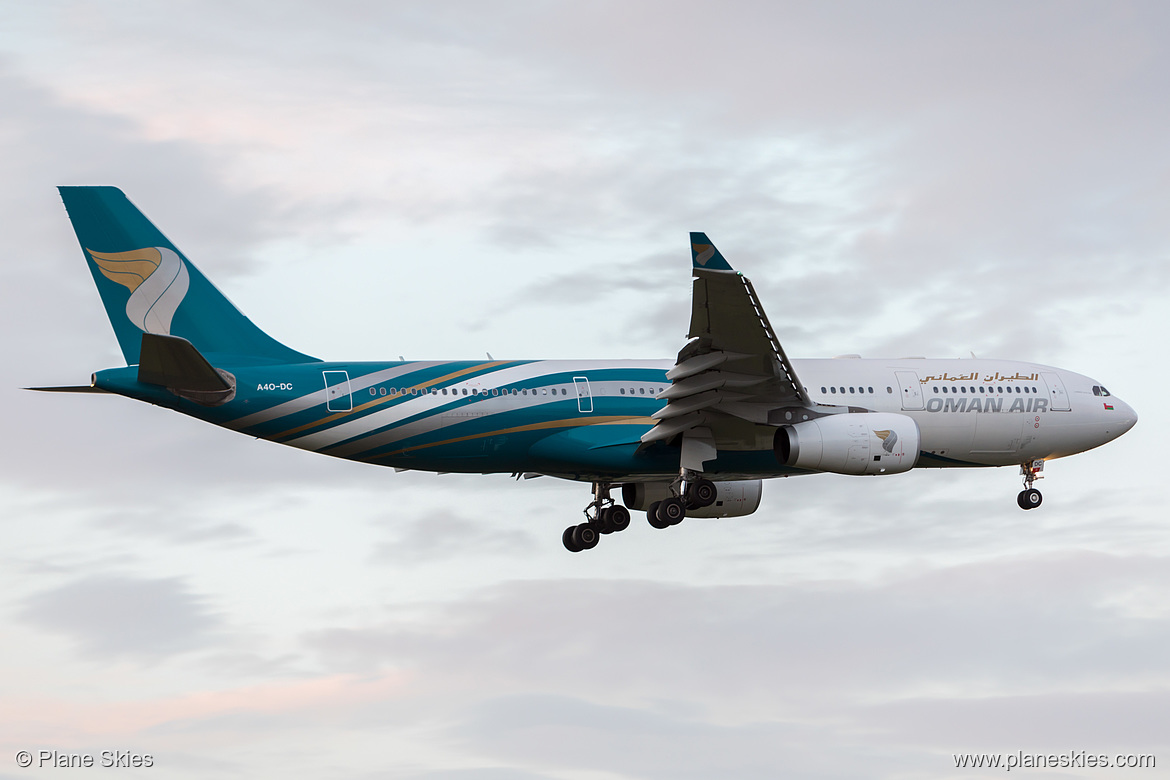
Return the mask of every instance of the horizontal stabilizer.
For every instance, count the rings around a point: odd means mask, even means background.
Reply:
[[[30,387],[22,389],[41,392],[85,393],[108,393],[109,391],[89,385],[83,386],[63,386],[41,387]]]
[[[173,388],[203,392],[223,391],[231,388],[228,383],[190,342],[180,337],[143,333],[142,338],[138,378],[139,382]]]
[[[141,343],[138,382],[165,387],[182,397],[207,405],[215,405],[229,401],[234,394],[234,378],[231,374],[214,368],[198,350],[187,340],[177,336],[143,333]]]

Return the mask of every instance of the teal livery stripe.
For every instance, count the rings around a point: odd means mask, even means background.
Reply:
[[[351,375],[350,380],[353,393],[428,368],[447,364],[440,361],[417,362],[392,364],[390,368],[380,368],[361,375],[360,370],[365,364],[351,364],[314,366],[311,376],[316,383],[313,391],[265,409],[235,419],[227,423],[228,427],[238,430],[243,430],[308,411],[317,413],[326,406],[326,391],[321,374],[322,370],[346,369]],[[386,364],[373,364],[379,366]]]
[[[379,457],[392,457],[431,448],[471,441],[491,437],[525,432],[566,430],[573,427],[603,425],[636,425],[646,429],[652,426],[656,421],[648,417],[602,416],[600,417],[587,417],[567,418],[498,429],[420,444],[413,445],[381,454]],[[634,442],[619,442],[625,444]]]
[[[370,416],[372,412],[402,401],[419,397],[405,390],[425,391],[456,379],[463,380],[488,374],[498,367],[515,364],[502,361],[478,364],[425,379],[421,371],[403,373],[399,375],[403,381],[395,384],[404,387],[395,387],[395,391],[374,397],[362,403],[356,403],[351,410],[333,413],[271,435],[273,439],[287,443],[299,434],[303,434],[315,428],[324,426],[330,429],[341,423],[361,424],[360,420]],[[367,391],[393,378],[374,377],[372,381],[350,380],[351,394],[361,397],[361,391]],[[425,368],[450,368],[453,364],[431,364]],[[326,401],[323,388],[318,394],[322,407]]]
[[[533,365],[513,366],[481,375],[493,381],[492,390],[502,392],[499,396],[482,394],[462,395],[451,401],[433,393],[408,397],[389,408],[382,408],[355,419],[337,419],[326,429],[284,441],[293,446],[327,452],[338,457],[352,457],[359,453],[460,421],[454,415],[463,414],[475,417],[485,417],[526,410],[530,413],[553,404],[565,403],[577,409],[573,378],[582,374],[581,370],[559,373],[538,373],[538,369],[556,366],[552,361]],[[647,378],[631,379],[629,369],[593,369],[590,373],[595,384],[603,383],[608,374],[610,381],[645,385]],[[649,395],[639,400],[637,413],[645,414],[648,401],[656,410],[661,404]],[[461,394],[468,387],[455,387]],[[653,371],[637,373],[653,376]]]

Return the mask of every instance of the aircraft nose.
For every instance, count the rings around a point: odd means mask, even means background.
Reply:
[[[1136,424],[1138,417],[1134,409],[1123,401],[1118,400],[1118,405],[1121,407],[1117,410],[1123,413],[1121,418],[1122,426],[1122,433],[1126,432],[1132,428]]]

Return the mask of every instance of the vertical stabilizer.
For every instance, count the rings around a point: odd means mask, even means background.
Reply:
[[[185,338],[201,353],[240,363],[298,363],[316,360],[275,341],[247,318],[115,187],[59,187],[61,196],[127,363],[139,364],[142,335],[146,333]]]

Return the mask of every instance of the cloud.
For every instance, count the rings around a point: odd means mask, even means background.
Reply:
[[[429,707],[465,712],[451,734],[472,754],[537,770],[567,763],[647,777],[707,777],[735,762],[736,776],[765,776],[782,762],[815,763],[817,753],[831,749],[840,759],[822,767],[827,776],[843,776],[875,750],[874,735],[899,756],[898,765],[930,764],[935,755],[1010,742],[1045,749],[1061,740],[1089,739],[1101,749],[1156,748],[1165,740],[1142,726],[1164,703],[1170,668],[1157,648],[1170,636],[1169,614],[1139,616],[1121,605],[1140,582],[1169,588],[1162,557],[1068,554],[953,566],[887,578],[876,586],[840,580],[757,586],[696,586],[630,581],[513,582],[447,606],[430,618],[393,620],[382,626],[312,632],[305,639],[327,665],[355,669],[401,668],[434,696]],[[1056,706],[1068,714],[1043,725],[1032,721],[1016,708],[1035,714]],[[606,744],[601,754],[586,748]]]
[[[1131,465],[1156,459],[1160,373],[1152,338],[1165,331],[1167,138],[1165,9],[1142,3],[1071,13],[1062,4],[990,9],[980,4],[801,7],[738,2],[714,14],[708,4],[319,5],[294,2],[275,16],[264,2],[150,7],[128,14],[28,5],[0,33],[0,132],[12,153],[0,160],[7,263],[0,264],[5,355],[0,391],[7,442],[0,498],[11,539],[4,567],[17,639],[0,650],[4,731],[50,745],[93,732],[162,751],[176,776],[274,769],[288,776],[375,773],[437,778],[566,777],[586,772],[637,777],[938,776],[951,770],[951,751],[1039,746],[1159,750],[1168,676],[1164,488]],[[540,357],[671,356],[682,346],[689,310],[687,230],[703,229],[754,283],[789,355],[966,355],[1030,358],[1105,373],[1139,393],[1142,425],[1108,449],[1049,465],[1042,511],[1019,513],[1014,470],[916,473],[879,481],[826,476],[770,482],[757,515],[654,531],[642,522],[587,554],[565,554],[558,537],[588,499],[586,485],[398,474],[257,442],[120,399],[20,394],[20,385],[84,383],[92,368],[121,361],[55,192],[59,183],[118,183],[256,322],[298,347],[331,342],[373,357],[511,350]]]
[[[483,555],[500,554],[508,556],[524,556],[531,553],[536,547],[533,535],[526,531],[508,527],[508,524],[474,521],[448,511],[439,510],[417,519],[407,520],[397,517],[388,517],[378,524],[395,529],[394,540],[379,543],[372,551],[372,560],[379,564],[390,562],[398,564],[449,559],[462,555]]]
[[[103,658],[127,657],[145,659],[157,659],[205,647],[215,642],[215,634],[222,626],[221,616],[209,609],[204,599],[192,593],[179,578],[145,579],[113,575],[90,575],[58,587],[43,591],[25,599],[20,614],[21,620],[33,626],[70,637],[84,655]]]

